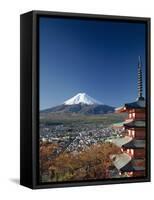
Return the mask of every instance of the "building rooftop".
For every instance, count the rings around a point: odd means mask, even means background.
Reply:
[[[125,112],[129,109],[145,109],[146,103],[144,98],[140,98],[135,101],[130,103],[123,104],[125,105],[120,107],[119,107],[114,110],[117,112]]]
[[[145,140],[134,140],[136,139],[132,140],[129,142],[122,145],[122,147],[129,148],[137,149],[138,148],[145,148]]]
[[[125,128],[126,127],[131,127],[129,128],[134,127],[143,128],[147,125],[146,124],[145,120],[136,120],[134,121],[133,121],[129,123],[124,123]]]
[[[120,153],[122,154],[115,154],[110,156],[111,159],[115,167],[119,170],[128,164],[131,160],[131,156],[129,156],[129,155],[125,153]]]
[[[131,142],[132,141],[132,137],[127,136],[119,138],[114,138],[109,141],[111,142],[118,146],[119,147],[121,147],[126,144]]]
[[[143,98],[144,99],[140,99],[134,102],[130,103],[126,103],[125,106],[127,108],[145,108],[145,99]]]
[[[144,128],[146,125],[145,120],[135,120],[131,119],[126,121],[113,124],[113,127],[118,128],[125,126],[126,127],[131,127],[129,128],[134,127]]]
[[[129,123],[133,121],[133,119],[129,119],[126,121],[115,123],[114,122],[113,127],[118,128],[120,128],[124,126],[124,124]]]
[[[127,172],[140,171],[144,171],[145,170],[145,166],[138,166],[134,165],[134,161],[133,163],[134,160],[134,159],[131,161],[126,165],[119,170],[123,172]]]
[[[129,154],[123,153],[121,154],[113,155],[111,156],[111,160],[112,160],[115,167],[122,172],[128,172],[139,171],[143,171],[145,170],[145,166],[144,165],[138,166],[136,165],[134,161],[136,160],[134,159],[132,159],[131,156],[127,155]]]

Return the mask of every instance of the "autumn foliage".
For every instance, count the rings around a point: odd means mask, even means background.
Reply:
[[[80,180],[101,179],[108,178],[108,169],[112,164],[109,156],[112,154],[116,154],[121,153],[121,150],[115,145],[111,143],[96,144],[91,146],[85,150],[80,152],[62,152],[59,154],[55,154],[55,152],[58,148],[57,144],[46,143],[42,143],[40,146],[40,174],[42,178],[42,181],[48,182],[48,181],[52,182],[57,181],[71,181]]]

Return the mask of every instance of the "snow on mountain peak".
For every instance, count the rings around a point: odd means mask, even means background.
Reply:
[[[79,103],[84,104],[90,105],[97,104],[102,104],[102,103],[94,99],[85,93],[78,93],[78,94],[71,98],[65,101],[64,104],[66,105],[81,104]]]

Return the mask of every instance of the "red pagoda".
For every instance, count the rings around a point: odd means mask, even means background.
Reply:
[[[112,139],[112,142],[121,148],[121,154],[116,155],[116,154],[111,156],[114,165],[118,170],[120,175],[132,177],[143,176],[145,176],[145,145],[146,131],[145,116],[146,118],[145,109],[145,100],[143,96],[142,95],[142,66],[141,59],[139,56],[138,67],[138,97],[136,101],[131,103],[127,103],[123,106],[118,108],[117,107],[115,113],[127,113],[128,115],[124,122],[118,123],[113,125],[114,128],[123,128],[122,135],[116,138]]]

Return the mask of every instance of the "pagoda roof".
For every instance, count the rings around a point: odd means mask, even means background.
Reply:
[[[140,148],[145,148],[145,140],[136,140],[135,139],[131,140],[131,141],[127,143],[122,145],[122,147],[127,148],[131,148],[135,149]]]
[[[113,127],[117,128],[124,127],[122,126],[133,128],[133,127],[137,127],[142,128],[143,126],[143,129],[146,125],[145,120],[137,120],[132,119],[125,121],[113,124]]]
[[[145,167],[141,166],[132,166],[131,163],[127,165],[120,169],[120,171],[124,172],[128,172],[139,171],[144,171],[145,169]]]
[[[145,120],[134,120],[129,123],[124,123],[125,128],[126,127],[131,127],[129,128],[133,127],[132,128],[134,127],[143,128],[147,125],[146,124]]]
[[[131,163],[131,161],[119,170],[122,172],[130,172],[134,171],[134,169]]]
[[[125,106],[127,108],[145,108],[145,100],[137,100],[137,101],[130,103],[126,103]]]
[[[126,110],[131,109],[145,109],[145,104],[146,106],[145,99],[144,98],[140,98],[135,101],[130,103],[123,104],[125,105],[117,108],[115,108],[116,113],[117,112],[126,112]]]
[[[143,171],[145,170],[145,166],[135,166],[135,162],[134,164],[135,159],[132,159],[131,156],[125,153],[123,153],[121,154],[111,155],[110,157],[115,167],[122,172],[126,172],[139,171]]]
[[[118,146],[118,147],[122,147],[122,146],[131,142],[132,141],[132,137],[126,136],[124,137],[114,138],[109,141],[111,142]]]
[[[124,125],[129,123],[133,121],[133,119],[129,119],[126,121],[115,123],[114,122],[113,126],[119,128],[124,126]]]
[[[120,128],[124,126],[124,122],[117,122],[119,123],[114,123],[112,126],[116,128]]]
[[[131,156],[125,153],[120,153],[122,154],[115,154],[110,156],[111,159],[115,167],[119,170],[128,164],[131,160]]]
[[[139,171],[144,171],[145,170],[145,166],[136,166],[135,167],[134,162],[136,159],[132,159],[129,163],[120,169],[120,171],[125,172]]]

